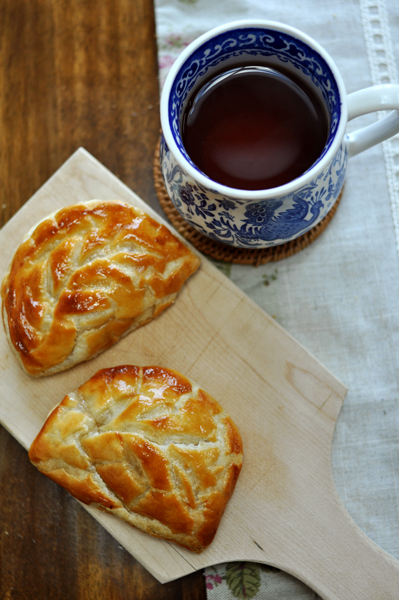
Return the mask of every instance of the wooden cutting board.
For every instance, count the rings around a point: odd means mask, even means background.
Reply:
[[[227,561],[257,561],[283,569],[307,584],[327,600],[397,600],[399,596],[399,562],[371,542],[353,522],[342,505],[334,486],[330,459],[332,438],[336,420],[347,391],[345,387],[313,357],[206,259],[202,258],[201,268],[186,284],[175,304],[157,319],[133,333],[96,358],[63,373],[38,380],[31,378],[22,371],[9,349],[3,329],[0,334],[0,421],[27,450],[50,410],[68,392],[81,384],[101,368],[123,364],[158,365],[176,369],[196,381],[219,401],[239,426],[244,443],[244,465],[234,494],[227,508],[214,542],[203,554],[196,555],[171,543],[151,537],[96,509],[86,508],[115,538],[161,582],[167,582],[209,565]],[[79,149],[22,208],[0,232],[0,278],[26,230],[48,214],[66,205],[91,199],[120,199],[141,207],[157,219],[162,219],[84,149]]]

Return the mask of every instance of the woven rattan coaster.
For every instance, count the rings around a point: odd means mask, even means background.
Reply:
[[[274,247],[263,249],[246,249],[229,246],[213,240],[205,236],[196,230],[182,218],[174,206],[166,190],[162,177],[159,160],[159,143],[154,156],[154,163],[153,168],[155,189],[161,206],[170,222],[181,235],[201,252],[216,260],[231,263],[252,265],[256,266],[289,257],[310,245],[324,230],[333,218],[341,199],[342,191],[332,208],[322,221],[306,233],[292,241]]]

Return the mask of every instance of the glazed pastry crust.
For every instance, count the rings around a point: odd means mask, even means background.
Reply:
[[[3,322],[8,340],[17,358],[26,371],[33,376],[49,375],[69,368],[96,355],[136,328],[150,321],[171,305],[187,278],[198,269],[201,260],[164,226],[141,211],[124,202],[92,200],[88,202],[66,207],[40,222],[19,246],[4,278],[1,289]]]
[[[75,391],[67,395],[50,414],[29,450],[30,461],[43,473],[66,489],[81,502],[92,505],[118,516],[139,529],[157,537],[173,541],[197,553],[201,552],[212,542],[227,504],[233,492],[242,464],[242,441],[237,427],[216,401],[196,384],[176,371],[159,367],[138,367],[128,365],[101,370]]]

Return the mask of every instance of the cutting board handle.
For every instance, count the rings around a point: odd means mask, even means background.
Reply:
[[[234,532],[234,523],[230,522],[228,542],[221,550],[221,557],[227,561],[254,561],[277,567],[291,574],[305,583],[325,600],[399,600],[399,562],[371,541],[352,519],[342,502],[335,487],[331,462],[331,451],[334,428],[346,392],[336,393],[327,378],[322,379],[289,363],[286,370],[286,379],[295,393],[285,405],[269,391],[267,407],[275,407],[262,422],[268,424],[263,444],[252,456],[244,456],[243,480],[237,485],[237,505],[245,508],[245,528]],[[246,481],[245,460],[251,460],[250,468],[257,464],[261,475],[253,486],[254,475]],[[260,442],[254,427],[253,434],[255,442],[247,444],[249,451]]]
[[[281,505],[281,516],[277,517],[276,526],[270,521],[258,521],[257,528],[245,533],[241,532],[241,546],[239,542],[240,531],[234,535],[230,532],[231,550],[223,552],[223,562],[242,561],[252,561],[276,567],[292,575],[306,584],[324,600],[399,600],[399,562],[371,541],[352,519],[343,505],[339,497],[331,477],[328,487],[325,481],[315,487],[311,479],[303,489],[296,490],[296,500],[289,505]],[[209,566],[216,561],[206,562],[200,566]],[[248,552],[251,543],[252,551]]]
[[[334,486],[327,498],[325,487],[321,494],[315,494],[314,498],[319,506],[312,509],[313,515],[307,507],[302,507],[302,515],[308,515],[310,519],[302,518],[302,532],[303,547],[296,550],[305,558],[305,564],[298,565],[298,569],[287,566],[289,570],[313,589],[325,600],[399,600],[399,562],[370,540],[351,518],[339,498]]]

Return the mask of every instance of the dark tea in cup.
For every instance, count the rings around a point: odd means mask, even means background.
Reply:
[[[319,44],[304,33],[285,24],[254,19],[224,24],[200,36],[181,53],[173,65],[164,84],[161,100],[162,135],[159,152],[162,175],[166,190],[175,208],[185,221],[200,233],[219,243],[249,250],[269,248],[290,242],[309,232],[327,216],[341,194],[347,171],[348,159],[399,132],[399,85],[383,85],[357,91],[347,96],[342,78],[332,58]],[[372,125],[347,133],[347,120],[382,109],[393,111]]]
[[[303,80],[273,66],[250,65],[233,68],[212,78],[189,98],[183,116],[181,127],[183,143],[188,154],[199,169],[213,180],[228,187],[245,190],[261,190],[281,186],[297,178],[309,169],[321,154],[326,143],[329,125],[325,109],[317,95]]]

